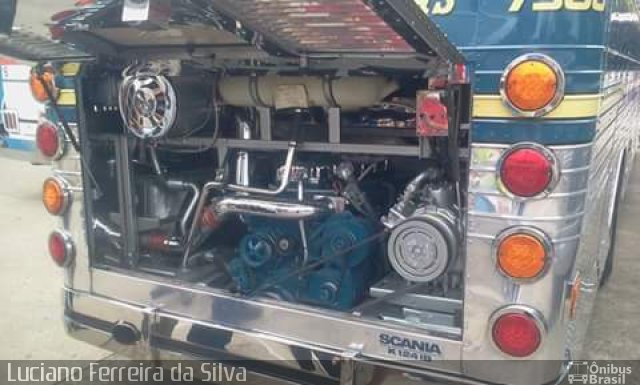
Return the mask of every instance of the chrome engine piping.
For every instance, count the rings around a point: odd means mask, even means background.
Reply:
[[[297,147],[297,143],[292,141],[289,144],[287,155],[285,162],[283,175],[279,187],[274,190],[255,188],[247,186],[240,186],[231,184],[227,184],[221,181],[213,181],[205,184],[200,195],[199,200],[189,233],[187,239],[183,260],[182,267],[187,269],[190,254],[193,247],[194,239],[197,227],[201,219],[202,213],[206,205],[209,194],[212,190],[222,190],[227,189],[233,191],[259,194],[272,196],[276,196],[286,191],[290,182],[294,159]]]
[[[290,142],[289,145],[282,178],[280,184],[277,189],[273,190],[269,189],[257,188],[248,186],[234,185],[232,184],[223,186],[225,189],[237,192],[242,192],[261,195],[276,196],[282,194],[288,186],[290,182],[292,168],[297,146],[297,142]]]
[[[309,251],[307,235],[306,233],[304,220],[299,220],[298,225],[299,223],[299,229],[303,247],[303,266],[305,266],[309,259]],[[298,181],[298,202],[304,202],[304,183],[302,179]]]
[[[94,230],[98,229],[102,231],[107,235],[110,237],[119,239],[123,236],[122,235],[121,233],[115,230],[114,230],[109,226],[100,220],[96,218],[95,218],[93,222],[94,226],[93,227]]]
[[[107,236],[110,243],[118,250],[122,250],[122,243],[121,245],[122,237],[122,233],[115,230],[110,226],[104,222],[97,218],[94,218],[93,223],[93,231],[99,230],[103,232]]]
[[[331,202],[291,202],[271,200],[260,198],[254,198],[243,196],[236,196],[232,197],[224,197],[214,202],[215,212],[222,216],[228,214],[244,214],[284,220],[296,220],[301,221],[331,212],[332,208]]]
[[[158,158],[157,151],[155,147],[156,146],[151,145],[150,147],[149,145],[149,152],[153,168],[155,173],[159,176],[163,176],[164,174]]]
[[[197,205],[200,198],[200,191],[197,185],[193,183],[189,183],[181,181],[175,180],[168,180],[167,185],[170,189],[191,190],[192,194],[192,198],[184,214],[181,219],[180,224],[180,228],[181,234],[184,238],[188,233],[188,229],[189,219],[192,217]]]
[[[249,153],[245,151],[237,153],[236,166],[236,185],[243,186],[250,186],[250,179],[249,168],[250,164]],[[250,125],[245,121],[239,118],[236,118],[238,127],[238,135],[243,139],[248,140],[252,139],[252,134]]]

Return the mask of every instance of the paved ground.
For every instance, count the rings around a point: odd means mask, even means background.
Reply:
[[[32,32],[40,34],[48,34],[48,29],[45,24],[50,23],[50,16],[62,10],[73,8],[76,0],[19,0],[18,5],[15,23],[15,26],[26,29]]]
[[[625,198],[620,209],[614,271],[610,280],[606,287],[600,291],[595,306],[595,316],[591,323],[585,347],[585,353],[588,359],[613,359],[636,360],[640,359],[640,332],[638,328],[640,316],[640,252],[640,237],[638,233],[640,226],[640,159],[635,166],[635,170],[628,187]]]
[[[40,193],[42,182],[51,173],[48,166],[32,166],[28,163],[11,160],[0,159],[0,248],[3,252],[0,258],[0,293],[2,293],[3,306],[0,318],[0,328],[3,332],[0,342],[0,359],[32,359],[36,360],[49,359],[98,359],[106,356],[105,352],[66,337],[62,321],[62,290],[63,278],[62,271],[53,264],[46,250],[47,236],[56,224],[55,220],[45,212],[40,201]]]
[[[0,262],[0,289],[4,301],[0,325],[3,335],[0,341],[0,359],[100,359],[108,356],[105,352],[66,337],[62,324],[62,303],[61,298],[62,272],[49,260],[46,250],[46,238],[57,222],[46,214],[40,202],[39,193],[42,181],[50,174],[47,166],[32,166],[27,163],[10,160],[0,160],[0,250],[4,250]],[[587,355],[593,359],[640,359],[640,333],[637,328],[640,317],[640,301],[637,284],[640,273],[640,258],[637,252],[640,248],[640,238],[637,234],[640,223],[640,162],[636,168],[636,176],[632,181],[621,213],[615,271],[609,285],[600,295],[597,301],[595,318],[592,323],[587,343]]]
[[[44,213],[40,200],[41,183],[50,173],[49,167],[36,167],[24,162],[0,159],[0,248],[3,252],[0,258],[0,291],[3,295],[4,303],[0,324],[3,335],[0,341],[0,360],[11,359],[55,360],[80,359],[99,359],[106,356],[106,352],[66,337],[62,322],[62,271],[51,262],[46,251],[46,240],[56,221]],[[15,26],[40,34],[47,34],[48,30],[45,25],[53,13],[73,7],[76,0],[19,0]]]

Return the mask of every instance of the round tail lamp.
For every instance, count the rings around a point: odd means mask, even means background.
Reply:
[[[565,87],[565,78],[563,70],[557,62],[548,56],[540,54],[527,54],[516,59],[508,66],[502,77],[500,90],[504,102],[512,109],[518,113],[527,117],[539,117],[548,114],[558,106],[564,97]]]
[[[36,132],[36,145],[44,157],[53,160],[58,160],[64,155],[66,148],[64,134],[60,128],[52,122],[45,120],[38,125]]]
[[[63,267],[69,266],[75,257],[75,247],[70,236],[62,231],[55,231],[50,236],[48,242],[48,247],[51,258],[58,266]]]
[[[61,179],[56,177],[51,177],[44,182],[42,192],[42,201],[44,206],[49,213],[56,216],[63,215],[68,209],[71,199],[71,195],[69,187],[67,183]]]
[[[547,236],[542,232],[536,229],[525,227],[509,229],[499,236],[496,241],[496,259],[499,270],[506,276],[515,280],[533,280],[539,278],[546,272],[551,256],[552,246]]]
[[[495,345],[500,351],[509,356],[515,358],[526,358],[531,356],[541,347],[545,329],[544,324],[541,317],[538,312],[533,309],[523,306],[510,306],[496,312],[492,318],[491,325],[492,338]]]
[[[508,193],[516,197],[527,198],[533,198],[545,195],[552,189],[559,178],[559,171],[555,155],[549,150],[536,144],[532,144],[522,143],[514,146],[503,154],[498,167],[499,175],[501,183]]]

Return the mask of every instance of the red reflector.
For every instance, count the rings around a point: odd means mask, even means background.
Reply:
[[[50,235],[48,243],[48,247],[50,255],[54,262],[59,266],[63,267],[68,265],[71,261],[73,257],[74,249],[70,237],[60,232],[55,232]]]
[[[495,321],[492,332],[494,341],[498,348],[503,352],[511,356],[521,358],[527,357],[533,354],[539,347],[541,343],[541,332],[535,320],[530,316],[526,314],[514,313],[508,313],[500,317]]]
[[[52,16],[51,15],[50,20],[54,22],[58,22],[64,19],[68,18],[77,14],[77,10],[69,9],[71,10],[66,10],[56,13]]]
[[[49,28],[51,40],[59,40],[63,37],[64,33],[64,27],[58,26],[59,25],[55,25],[50,27]]]
[[[554,176],[554,171],[553,162],[551,158],[538,149],[530,148],[521,148],[509,152],[503,159],[501,165],[500,174],[501,180],[504,186],[508,191],[517,196],[530,198],[542,194],[550,185]]]
[[[44,121],[38,126],[36,134],[36,144],[41,153],[48,158],[56,158],[60,157],[62,153],[61,140],[59,130],[52,122]]]

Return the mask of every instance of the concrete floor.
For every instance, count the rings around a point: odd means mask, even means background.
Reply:
[[[46,240],[56,221],[44,212],[40,199],[41,182],[50,174],[49,167],[35,167],[22,161],[0,159],[0,250],[5,251],[0,258],[0,292],[4,294],[4,305],[0,320],[0,330],[5,330],[0,341],[0,360],[11,359],[56,360],[79,359],[98,359],[106,356],[106,352],[67,338],[64,332],[62,321],[62,271],[51,262],[46,251]],[[62,10],[72,8],[76,0],[19,0],[15,26],[39,34],[48,34],[47,24],[51,15]]]
[[[55,226],[56,220],[46,214],[40,202],[40,190],[42,181],[51,173],[47,166],[32,166],[27,163],[11,160],[0,160],[0,248],[5,254],[0,258],[0,293],[4,293],[4,305],[0,322],[0,330],[4,331],[0,344],[0,359],[32,359],[37,360],[80,359],[97,360],[108,356],[107,352],[73,340],[65,335],[62,324],[62,312],[61,289],[63,281],[62,271],[50,261],[46,249],[46,240],[49,233]],[[640,237],[636,236],[640,223],[640,161],[621,210],[615,271],[608,287],[597,298],[595,317],[592,322],[586,346],[589,359],[640,359],[640,333],[637,327],[637,321],[640,317],[640,298],[636,284],[640,275],[640,258],[637,252],[640,248]]]
[[[613,273],[610,280],[604,289],[600,291],[595,305],[594,316],[590,325],[584,351],[586,358],[597,360],[640,360],[640,331],[638,327],[640,318],[640,252],[640,238],[637,233],[640,228],[640,160],[638,160],[621,206],[618,219],[618,229]]]
[[[49,166],[33,166],[28,163],[19,161],[0,159],[0,248],[3,252],[0,258],[0,293],[3,293],[3,306],[0,318],[0,330],[4,331],[0,341],[0,360],[19,360],[23,359],[44,360],[99,359],[106,356],[106,352],[68,338],[65,334],[62,321],[62,298],[63,272],[49,258],[46,246],[48,235],[58,222],[45,212],[40,200],[41,185],[45,178],[51,174]]]

